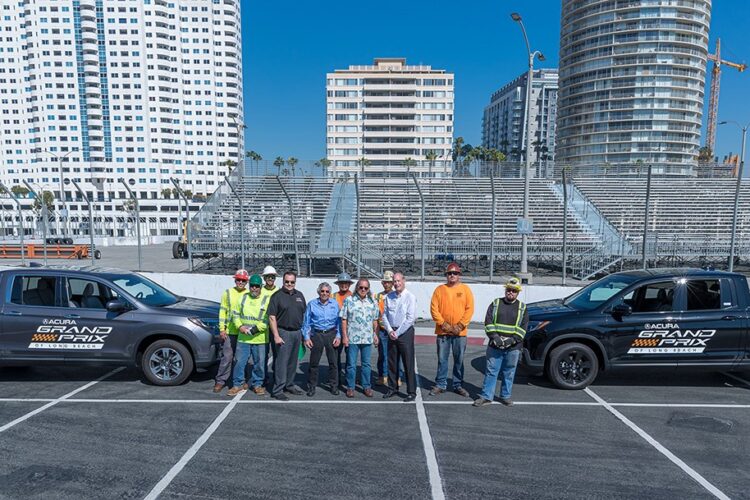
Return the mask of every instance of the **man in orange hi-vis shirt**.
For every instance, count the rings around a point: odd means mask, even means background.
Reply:
[[[463,360],[467,339],[467,327],[473,315],[474,309],[474,300],[472,292],[468,286],[460,282],[461,270],[458,264],[452,263],[447,266],[446,273],[446,283],[437,287],[432,296],[430,309],[432,317],[436,324],[435,328],[438,359],[438,365],[435,385],[430,392],[430,396],[436,396],[446,391],[449,360],[449,353],[453,354],[453,391],[464,397],[469,397],[469,393],[462,386],[464,370],[464,364]]]

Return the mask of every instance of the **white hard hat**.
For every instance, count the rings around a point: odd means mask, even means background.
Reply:
[[[279,275],[274,267],[269,265],[264,268],[262,274],[263,276],[272,275]]]

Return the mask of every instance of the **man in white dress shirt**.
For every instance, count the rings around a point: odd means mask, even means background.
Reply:
[[[393,276],[394,290],[386,295],[384,302],[383,324],[389,337],[388,348],[388,390],[382,398],[389,398],[398,394],[398,359],[402,361],[407,383],[407,396],[403,402],[413,402],[416,398],[415,355],[414,350],[414,326],[416,315],[416,297],[406,289],[406,282],[403,273],[397,272]]]

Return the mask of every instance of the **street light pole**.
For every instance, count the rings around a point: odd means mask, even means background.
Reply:
[[[24,233],[25,231],[23,221],[23,212],[22,207],[20,202],[10,189],[9,189],[0,181],[0,189],[5,191],[11,198],[16,204],[18,208],[20,229],[19,231],[20,243],[21,265],[25,267],[26,263],[25,257],[24,238]]]
[[[134,194],[124,179],[125,178],[119,178],[119,182],[123,185],[134,203],[135,210],[136,216],[136,231],[137,241],[138,263],[138,271],[143,270],[142,263],[141,233],[140,226],[140,216],[139,203],[138,199]]]
[[[526,85],[525,126],[526,145],[524,175],[524,186],[523,209],[524,231],[522,234],[522,241],[520,271],[519,276],[523,281],[530,282],[532,277],[528,270],[528,235],[526,231],[528,229],[530,189],[531,147],[531,122],[530,118],[531,108],[531,100],[533,77],[533,68],[534,58],[537,57],[540,61],[544,61],[544,55],[539,51],[531,51],[529,42],[521,16],[517,13],[512,13],[511,18],[520,25],[527,48],[528,56],[528,69]]]
[[[92,267],[95,263],[95,250],[93,228],[94,223],[93,218],[93,213],[91,200],[89,198],[86,194],[80,187],[76,181],[72,181],[72,183],[75,187],[86,203],[88,207],[89,219],[88,224],[88,228],[90,236],[90,253],[89,251]]]
[[[48,154],[58,162],[59,178],[59,200],[61,204],[61,209],[59,217],[64,217],[65,221],[63,224],[63,236],[67,227],[67,220],[68,214],[66,206],[66,202],[64,192],[63,160],[73,153],[78,151],[76,148],[63,155],[59,156],[45,150],[41,152]]]
[[[730,243],[728,268],[729,272],[733,272],[735,249],[736,231],[738,215],[738,209],[741,185],[741,182],[743,174],[745,154],[746,138],[748,127],[750,127],[750,123],[749,123],[743,127],[737,121],[723,121],[718,124],[732,123],[741,129],[742,133],[741,150],[737,175],[734,202]]]

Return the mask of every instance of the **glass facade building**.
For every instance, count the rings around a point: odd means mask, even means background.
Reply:
[[[694,162],[698,154],[703,110],[711,4],[711,0],[562,0],[556,161],[584,164],[623,163],[671,164]]]

